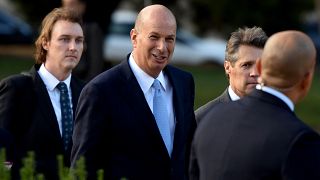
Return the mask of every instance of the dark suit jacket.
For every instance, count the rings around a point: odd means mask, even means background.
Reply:
[[[149,107],[142,91],[127,61],[124,62],[101,74],[86,85],[80,96],[76,117],[75,127],[73,136],[74,144],[71,157],[72,167],[80,156],[84,156],[86,161],[89,175],[89,179],[94,179],[95,174],[98,169],[104,169],[105,179],[119,179],[122,177],[132,180],[154,179],[169,180],[169,179],[180,180],[185,179],[187,175],[187,166],[189,157],[191,141],[193,136],[196,125],[193,108],[194,102],[194,83],[192,75],[182,71],[169,65],[164,69],[164,73],[168,76],[170,82],[173,87],[173,102],[176,119],[176,123],[174,139],[174,145],[171,160],[168,154],[159,131],[152,112]]]
[[[20,74],[11,76],[1,81],[0,86],[0,126],[5,129],[6,129],[13,135],[16,151],[16,159],[12,168],[13,168],[14,176],[18,173],[21,165],[21,158],[26,156],[28,151],[34,151],[35,153],[37,171],[43,173],[47,176],[46,179],[57,179],[57,170],[56,163],[58,154],[64,155],[65,165],[70,166],[70,161],[71,145],[69,151],[65,152],[63,148],[63,144],[59,130],[57,119],[48,93],[44,83],[39,75],[37,71],[40,66],[35,66],[25,75]],[[75,110],[80,92],[83,87],[83,83],[72,77],[71,82],[73,108]]]
[[[6,161],[11,162],[13,161],[14,151],[13,137],[12,137],[11,133],[9,133],[6,129],[0,128],[0,151],[5,150],[6,157]]]
[[[251,94],[237,101],[217,105],[212,112],[206,116],[199,125],[194,137],[191,153],[190,174],[192,180],[196,179],[207,180],[303,180],[320,180],[320,136],[296,117],[296,116],[283,101],[272,95],[259,90],[254,90]]]
[[[231,98],[228,93],[228,88],[226,88],[226,90],[219,96],[213,100],[212,100],[204,105],[200,107],[195,111],[195,115],[197,123],[198,123],[211,111],[213,107],[220,103],[223,103],[232,101]]]

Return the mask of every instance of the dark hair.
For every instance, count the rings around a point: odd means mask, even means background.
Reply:
[[[46,61],[47,50],[44,49],[42,45],[43,45],[43,42],[46,42],[51,40],[52,30],[55,23],[60,20],[63,20],[75,23],[78,23],[82,28],[82,20],[81,13],[80,15],[77,11],[67,8],[55,8],[48,14],[46,16],[43,20],[41,24],[40,30],[40,34],[35,43],[35,58],[36,64],[40,64]]]
[[[225,60],[231,62],[231,65],[235,65],[234,64],[238,59],[238,52],[240,45],[246,45],[255,47],[260,48],[264,48],[264,46],[268,38],[268,37],[264,31],[259,27],[253,26],[255,27],[250,28],[246,27],[237,29],[237,31],[232,32],[230,37],[227,43],[225,53]]]

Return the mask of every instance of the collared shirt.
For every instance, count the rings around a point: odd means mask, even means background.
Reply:
[[[62,129],[61,116],[60,97],[60,91],[56,87],[60,81],[45,68],[44,64],[42,64],[39,69],[38,72],[46,87],[48,93],[57,118],[57,120],[59,127],[60,133],[62,136]],[[71,77],[71,73],[63,82],[67,85],[70,102],[71,108],[71,110],[73,105],[72,102],[72,98],[70,85]]]
[[[279,91],[276,90],[270,87],[264,86],[259,85],[261,84],[257,84],[256,87],[256,89],[261,90],[268,93],[273,95],[277,97],[287,104],[289,108],[293,111],[294,111],[294,105],[292,101],[285,95]]]
[[[230,85],[229,84],[228,91],[229,95],[232,101],[235,101],[240,99],[240,98],[232,89]]]
[[[146,73],[138,66],[133,58],[132,53],[129,58],[129,64],[139,84],[139,85],[143,92],[146,100],[152,112],[153,112],[153,98],[155,90],[151,87],[155,79]],[[169,82],[168,77],[164,75],[162,70],[157,78],[160,82],[163,89],[164,89],[166,102],[167,102],[167,109],[169,120],[171,137],[172,141],[171,141],[172,143],[174,138],[175,124],[175,117],[173,107],[173,100],[172,102],[173,96],[173,90],[171,85]]]

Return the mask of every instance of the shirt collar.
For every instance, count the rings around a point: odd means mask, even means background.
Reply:
[[[276,90],[270,87],[264,86],[259,85],[261,84],[257,84],[256,87],[256,89],[261,90],[268,93],[273,95],[277,97],[286,103],[291,110],[294,111],[294,105],[292,101],[285,95],[279,91]]]
[[[42,64],[39,69],[38,72],[41,78],[46,86],[48,90],[52,91],[57,86],[60,81],[45,68],[44,64]],[[63,81],[66,84],[68,89],[70,89],[71,75],[71,74]]]
[[[132,55],[132,53],[129,58],[129,64],[140,86],[144,94],[149,90],[153,83],[155,79],[142,70],[136,63]],[[158,79],[160,82],[164,90],[166,90],[167,85],[166,82],[163,72],[161,71],[159,75],[156,79]]]
[[[229,95],[232,101],[235,101],[240,99],[240,98],[232,89],[230,85],[229,84],[228,91]]]

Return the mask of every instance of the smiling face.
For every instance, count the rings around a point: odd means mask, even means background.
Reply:
[[[156,78],[159,74],[169,62],[173,54],[174,50],[176,35],[176,22],[174,17],[169,11],[162,6],[152,6],[147,9],[143,10],[138,19],[136,23],[135,29],[131,30],[130,34],[133,47],[133,55],[134,59],[137,64],[141,69],[152,77]]]
[[[56,76],[58,79],[63,76],[68,76],[75,67],[76,67],[80,60],[83,51],[83,47],[84,39],[83,32],[81,26],[77,23],[75,23],[63,20],[58,20],[54,25],[52,30],[51,39],[48,41],[44,41],[42,45],[47,52],[45,66],[49,72]]]
[[[242,44],[239,48],[238,53],[238,60],[232,65],[230,61],[225,61],[225,71],[227,75],[228,73],[230,85],[234,92],[240,97],[242,97],[250,93],[255,87],[258,82],[257,83],[258,74],[256,66],[256,60],[261,57],[263,49],[251,46],[243,45]]]

